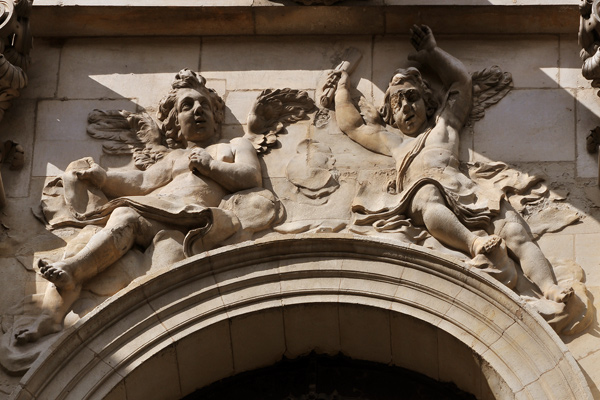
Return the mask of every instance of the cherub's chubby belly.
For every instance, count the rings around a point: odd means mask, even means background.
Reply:
[[[459,163],[458,159],[452,150],[442,147],[428,147],[422,149],[409,166],[403,178],[404,188],[412,183],[422,178],[432,178],[446,186],[452,190],[460,190],[461,187],[465,188],[473,185],[473,182],[461,172],[459,170]]]
[[[151,195],[164,199],[185,204],[196,204],[207,207],[217,207],[223,198],[228,192],[220,185],[211,179],[193,174],[190,170],[175,176],[172,181],[163,187],[153,192]]]

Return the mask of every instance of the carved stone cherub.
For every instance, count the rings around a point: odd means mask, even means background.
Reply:
[[[417,51],[409,59],[428,65],[438,74],[446,90],[440,105],[435,99],[429,84],[423,79],[418,69],[412,68],[396,71],[385,94],[385,103],[381,113],[382,121],[372,107],[362,102],[360,113],[353,103],[348,87],[348,75],[343,72],[332,72],[329,79],[333,81],[338,79],[335,106],[337,123],[341,130],[353,140],[369,150],[393,157],[396,162],[397,177],[395,184],[397,193],[396,206],[382,210],[371,210],[355,207],[358,224],[374,224],[383,229],[398,223],[400,219],[407,217],[413,225],[424,227],[433,237],[446,246],[459,250],[475,258],[483,254],[503,271],[502,281],[509,286],[514,286],[516,277],[514,264],[507,253],[507,247],[519,263],[525,275],[538,286],[546,298],[558,303],[566,302],[573,293],[572,287],[557,284],[552,267],[530,235],[527,223],[502,195],[500,191],[485,190],[459,169],[459,135],[471,113],[474,83],[462,63],[438,47],[431,31],[427,26],[413,26],[410,41]]]
[[[186,236],[183,240],[184,254],[190,256],[222,244],[227,240],[239,241],[249,238],[251,233],[270,227],[281,216],[278,202],[270,191],[262,188],[262,174],[257,152],[265,148],[265,142],[274,142],[284,123],[301,119],[314,105],[306,93],[287,89],[265,91],[257,100],[249,116],[246,136],[220,143],[220,130],[224,117],[224,102],[214,90],[207,88],[203,76],[186,69],[179,72],[168,95],[159,103],[158,123],[147,115],[118,111],[95,111],[90,116],[92,123],[88,129],[93,136],[116,140],[121,146],[105,145],[119,153],[123,148],[133,152],[138,168],[107,170],[88,157],[71,163],[62,177],[50,183],[49,187],[62,190],[61,196],[50,196],[42,207],[45,219],[52,227],[103,225],[77,253],[55,262],[39,261],[40,274],[54,285],[49,285],[44,297],[41,314],[34,322],[13,332],[16,344],[24,344],[61,329],[64,318],[78,297],[83,285],[120,259],[135,245],[144,249],[148,247],[161,231],[176,231]],[[233,207],[223,206],[223,200],[236,195]],[[245,204],[243,197],[250,198]]]

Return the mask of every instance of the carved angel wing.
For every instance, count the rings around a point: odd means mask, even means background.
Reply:
[[[497,66],[493,66],[472,74],[473,90],[473,105],[469,120],[469,125],[483,118],[485,114],[485,109],[501,100],[513,87],[512,77],[510,73],[504,72]]]
[[[140,169],[145,170],[161,158],[167,150],[163,143],[163,134],[157,123],[146,113],[134,113],[122,110],[100,110],[96,109],[89,114],[87,132],[91,137],[104,140],[103,151],[107,154],[117,155],[126,154],[132,154],[136,166]]]
[[[273,90],[269,89],[263,91],[258,97],[253,104],[252,109],[248,114],[246,131],[245,137],[251,141],[258,153],[265,153],[277,142],[277,134],[281,133],[286,125],[307,118],[307,114],[314,109],[315,105],[313,101],[304,90],[302,91],[286,88]]]

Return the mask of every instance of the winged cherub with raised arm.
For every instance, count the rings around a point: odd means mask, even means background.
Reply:
[[[430,28],[426,26],[414,26],[411,30],[411,43],[417,51],[409,59],[430,66],[439,76],[446,90],[440,105],[435,99],[429,85],[416,68],[397,70],[385,94],[385,102],[381,116],[384,122],[375,118],[364,118],[353,103],[348,88],[348,74],[333,71],[328,79],[332,82],[338,80],[335,101],[336,118],[339,127],[350,138],[368,150],[393,157],[396,162],[396,189],[398,196],[394,207],[381,211],[371,211],[358,208],[353,209],[359,213],[357,223],[393,224],[396,218],[407,216],[414,225],[424,227],[433,237],[446,246],[464,252],[473,258],[482,253],[497,263],[513,263],[507,254],[507,248],[514,254],[526,276],[537,285],[547,299],[560,303],[566,301],[573,292],[571,287],[558,285],[551,266],[528,232],[527,224],[518,213],[499,193],[492,193],[493,199],[484,199],[488,194],[473,180],[459,169],[459,134],[469,118],[473,101],[473,80],[461,62],[438,47]],[[509,265],[506,285],[513,285],[516,275]]]

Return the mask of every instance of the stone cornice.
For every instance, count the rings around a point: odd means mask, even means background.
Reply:
[[[432,26],[437,34],[511,34],[576,33],[578,24],[578,1],[570,0],[533,1],[514,0],[460,0],[454,1],[432,0],[347,0],[331,6],[303,6],[291,0],[280,0],[273,2],[266,0],[181,0],[175,5],[164,6],[162,0],[129,1],[123,0],[63,0],[35,0],[33,14],[33,32],[35,37],[152,36],[238,35],[375,34],[406,34],[413,23],[426,23]]]

